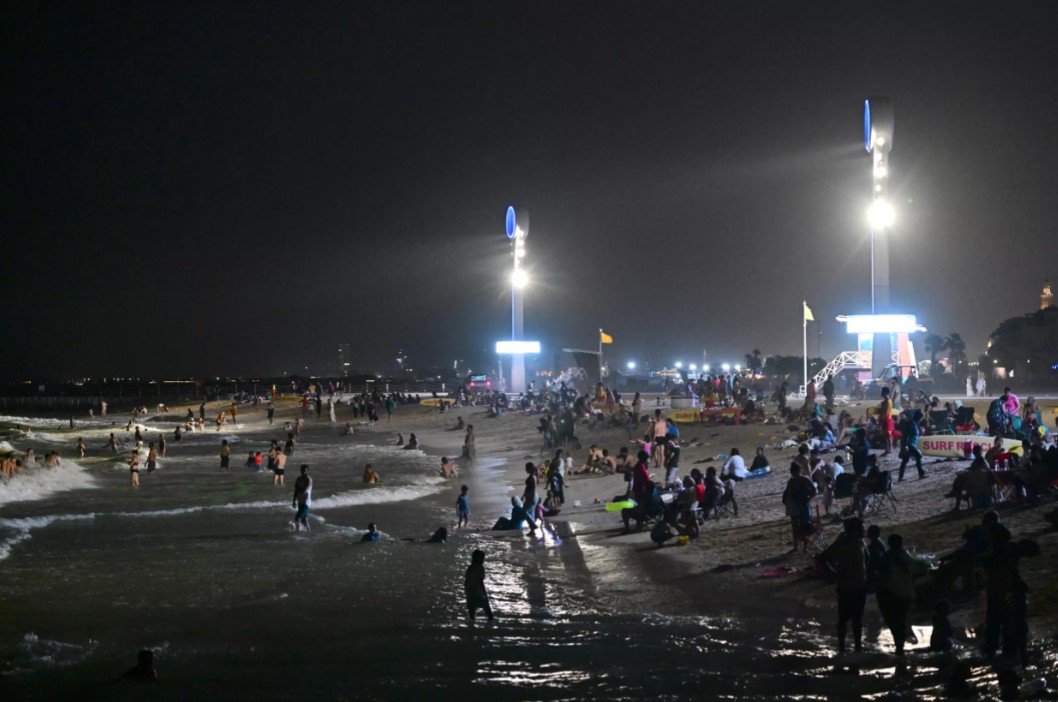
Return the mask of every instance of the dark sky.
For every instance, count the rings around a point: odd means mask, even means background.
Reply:
[[[852,346],[832,316],[869,310],[868,227],[870,160],[862,145],[862,101],[868,95],[892,95],[897,123],[890,170],[898,223],[891,235],[894,308],[915,312],[932,331],[962,333],[974,358],[999,320],[1033,310],[1042,279],[1058,277],[1054,254],[1058,149],[1058,3],[642,2],[428,2],[5,3],[1,15],[4,92],[2,374],[8,377],[283,373],[326,370],[338,341],[351,342],[355,367],[383,369],[403,346],[414,366],[489,358],[484,349],[509,333],[508,249],[502,221],[508,203],[531,210],[526,328],[549,348],[594,345],[600,325],[614,335],[613,359],[651,362],[740,360],[744,352],[801,353],[800,301],[806,298],[822,321],[824,356]]]

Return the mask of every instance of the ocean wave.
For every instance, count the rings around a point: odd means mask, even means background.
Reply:
[[[444,487],[440,484],[434,484],[429,484],[410,486],[400,486],[390,487],[374,486],[338,493],[334,495],[313,500],[312,509],[330,509],[355,506],[416,500],[441,491]]]
[[[69,426],[69,420],[65,419],[47,418],[0,415],[0,423],[6,423],[33,428],[60,428]]]
[[[59,492],[95,487],[95,480],[85,469],[74,461],[63,460],[59,468],[51,469],[40,467],[29,467],[11,478],[0,483],[0,505],[16,502],[44,499]]]

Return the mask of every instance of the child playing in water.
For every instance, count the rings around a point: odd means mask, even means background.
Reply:
[[[468,494],[468,485],[461,485],[461,495],[457,499],[457,527],[463,527],[468,526],[470,513],[469,509]]]
[[[79,458],[84,459],[85,457],[86,448],[82,438],[78,439],[77,449],[79,454]]]
[[[472,561],[465,574],[465,593],[469,619],[473,623],[477,609],[483,609],[489,621],[494,619],[485,586],[485,571],[484,567],[485,553],[477,548],[472,554]]]

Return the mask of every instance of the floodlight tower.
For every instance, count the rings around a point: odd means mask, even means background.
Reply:
[[[528,234],[528,217],[523,217],[523,223],[518,223],[514,207],[509,205],[506,214],[506,233],[512,245],[513,266],[510,278],[512,294],[512,328],[511,341],[523,341],[524,325],[524,292],[530,280],[522,262],[526,254],[525,241]],[[517,353],[511,355],[510,368],[510,384],[508,388],[509,392],[524,392],[526,388],[524,353]]]
[[[889,97],[871,97],[864,101],[864,130],[865,148],[872,157],[872,193],[869,217],[871,232],[871,314],[888,314],[890,310],[889,250],[887,233],[894,221],[894,211],[888,197],[889,155],[893,145],[894,121],[892,102]],[[876,377],[891,361],[891,338],[885,335],[876,335],[872,344],[872,364]]]

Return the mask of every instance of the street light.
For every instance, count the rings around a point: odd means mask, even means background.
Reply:
[[[511,275],[511,283],[515,288],[520,290],[525,288],[529,281],[528,275],[523,268],[515,268]]]
[[[628,362],[627,363],[627,369],[631,371],[636,369],[636,364],[634,361],[630,361]]]
[[[741,371],[741,367],[739,364],[735,364],[735,366],[734,367],[736,372]]]
[[[877,199],[872,202],[868,212],[869,221],[873,229],[878,230],[883,230],[891,227],[895,219],[895,213],[891,204],[886,199]]]
[[[676,369],[682,369],[683,365],[682,362],[678,361],[676,361],[675,364],[674,363]]]
[[[708,364],[704,364],[703,367],[703,372],[708,372],[710,369],[710,365]]]
[[[724,372],[728,372],[731,368],[730,364],[726,363],[723,363],[721,367]]]
[[[697,371],[697,365],[693,363],[691,364],[690,364],[689,368],[693,373],[693,371]]]

